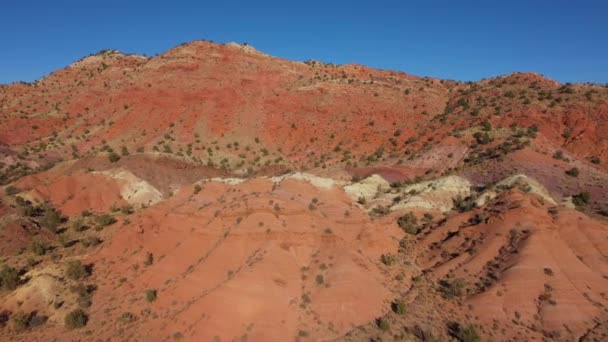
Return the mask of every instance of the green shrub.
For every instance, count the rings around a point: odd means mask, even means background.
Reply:
[[[388,266],[391,266],[395,261],[395,259],[393,255],[389,254],[382,254],[380,259],[382,263]]]
[[[114,163],[120,160],[121,157],[116,153],[114,152],[112,152],[108,154],[108,160],[112,163]]]
[[[487,132],[492,130],[492,125],[487,121],[483,121],[481,124],[483,130]]]
[[[146,260],[145,258],[144,264],[145,266],[149,266],[153,264],[154,260],[154,258],[153,254],[148,252],[146,255]]]
[[[23,331],[27,329],[29,325],[30,315],[24,313],[24,312],[21,311],[14,313],[11,315],[11,319],[13,327],[15,331],[19,332]]]
[[[89,273],[86,267],[82,264],[80,260],[73,260],[68,262],[65,271],[65,275],[69,278],[75,280],[81,279],[84,278],[89,275]]]
[[[559,151],[555,151],[554,155],[553,153],[553,158],[559,160],[563,159],[564,158],[563,151],[557,150]]]
[[[148,302],[152,302],[156,300],[157,298],[157,291],[153,289],[149,289],[145,291],[145,295],[146,299]]]
[[[14,195],[20,192],[21,191],[17,188],[11,185],[12,186],[8,186],[5,190],[5,193],[10,196]]]
[[[600,164],[601,162],[600,158],[596,156],[592,157],[591,157],[590,161],[594,164]]]
[[[33,253],[39,256],[45,255],[48,250],[49,250],[49,246],[45,243],[40,241],[35,241],[31,244],[30,248]]]
[[[387,331],[390,330],[390,325],[388,321],[382,318],[378,318],[377,320],[376,318],[376,324],[379,329],[383,331]]]
[[[72,229],[77,232],[80,232],[85,230],[86,228],[83,218],[76,218],[72,223]]]
[[[124,312],[119,318],[120,321],[124,323],[129,323],[134,322],[137,318],[133,313],[129,312]]]
[[[12,291],[18,286],[21,281],[19,273],[16,269],[5,265],[0,272],[0,288],[6,290]]]
[[[407,311],[407,307],[404,301],[400,300],[395,300],[391,305],[392,311],[399,315],[404,315],[406,312]]]
[[[57,228],[60,224],[63,218],[62,217],[55,209],[49,206],[45,206],[44,211],[44,215],[40,223],[44,227],[53,232],[55,232]]]
[[[88,319],[88,317],[84,311],[80,309],[77,309],[70,312],[65,316],[64,321],[65,327],[71,330],[80,328],[84,327],[87,323]]]
[[[96,216],[95,220],[98,225],[104,227],[102,226],[107,226],[112,224],[116,222],[116,219],[112,216],[109,214],[101,214],[97,216]]]
[[[102,241],[98,237],[94,236],[90,236],[86,237],[80,241],[83,246],[85,247],[89,247],[99,245]]]
[[[461,327],[457,335],[457,337],[460,341],[465,342],[481,342],[481,337],[478,332],[475,326],[473,325],[468,325],[465,327]]]
[[[564,172],[566,173],[566,174],[572,177],[578,177],[579,173],[579,172],[578,168],[574,167]]]
[[[400,227],[406,232],[410,234],[415,235],[419,233],[419,229],[417,226],[417,220],[416,216],[412,213],[410,212],[400,217],[397,222]]]
[[[134,211],[133,206],[129,205],[125,205],[120,208],[121,213],[125,215],[129,215],[133,213]]]
[[[463,279],[459,278],[451,282],[445,278],[439,282],[441,294],[442,293],[446,299],[451,299],[456,297],[460,297],[464,295],[466,291],[466,283]]]
[[[577,194],[572,197],[572,201],[574,205],[578,207],[582,207],[588,204],[591,200],[591,196],[589,192],[582,192],[578,194]]]

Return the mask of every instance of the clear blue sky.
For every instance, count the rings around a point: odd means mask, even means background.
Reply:
[[[207,39],[219,42],[246,42],[269,54],[295,60],[313,59],[340,64],[354,62],[385,69],[400,70],[411,74],[461,80],[472,80],[519,71],[534,71],[563,82],[587,82],[608,83],[608,1],[571,0],[455,1],[334,1],[328,0],[284,1],[173,1],[105,0],[97,1],[39,0],[2,0],[0,7],[0,83],[35,80],[84,56],[102,49],[117,49],[125,52],[155,55],[183,42],[199,39]]]

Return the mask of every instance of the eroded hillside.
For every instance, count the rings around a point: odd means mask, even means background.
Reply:
[[[317,62],[294,62],[268,56],[246,45],[190,42],[151,58],[107,50],[85,58],[34,83],[0,86],[0,148],[3,191],[0,197],[0,329],[7,340],[99,340],[104,341],[225,340],[327,340],[518,341],[522,340],[601,341],[607,337],[608,241],[608,176],[605,165],[608,158],[608,88],[590,84],[560,84],[536,74],[523,73],[466,83],[418,77],[356,65],[334,65]]]

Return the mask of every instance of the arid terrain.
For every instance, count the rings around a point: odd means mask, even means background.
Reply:
[[[516,73],[469,83],[436,79],[355,65],[334,65],[316,61],[296,62],[269,56],[245,44],[194,41],[149,58],[108,49],[82,59],[35,82],[0,84],[0,341],[608,341],[608,86],[593,84],[562,84],[534,73]]]

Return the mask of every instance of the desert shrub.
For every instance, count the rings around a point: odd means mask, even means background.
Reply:
[[[87,285],[80,283],[70,288],[71,292],[76,293],[78,296],[77,302],[80,307],[84,309],[90,307],[92,304],[92,297],[93,293],[97,288],[93,285]]]
[[[578,168],[574,167],[564,172],[566,173],[566,174],[572,177],[578,177],[579,173],[579,172]]]
[[[65,275],[69,278],[75,280],[81,279],[84,278],[89,275],[89,273],[86,267],[82,264],[80,260],[72,260],[67,263],[65,271]]]
[[[23,331],[27,329],[29,324],[30,317],[31,316],[21,311],[12,314],[11,317],[12,324],[15,331],[19,332]]]
[[[395,259],[393,255],[389,254],[382,254],[380,259],[382,263],[388,266],[392,265],[395,261]]]
[[[146,255],[146,260],[145,258],[144,264],[145,266],[149,266],[153,264],[154,260],[154,258],[153,254],[148,252]]]
[[[574,205],[578,207],[582,207],[586,205],[590,202],[591,198],[591,196],[589,192],[582,192],[578,194],[577,194],[572,197],[572,201]]]
[[[49,250],[49,246],[45,243],[40,241],[33,241],[29,249],[35,254],[39,256],[45,255],[48,250]]]
[[[440,286],[440,291],[446,299],[450,299],[463,296],[465,293],[466,287],[466,283],[463,279],[459,278],[452,281],[446,279],[440,280],[439,284]]]
[[[129,312],[124,312],[119,318],[120,321],[124,323],[130,323],[136,320],[137,318],[133,313]]]
[[[431,213],[425,212],[427,213],[424,213],[423,217],[425,221],[429,222],[433,220],[434,218],[434,217]]]
[[[402,315],[406,313],[407,309],[407,307],[404,301],[400,300],[395,300],[391,305],[391,307],[392,311],[399,315]]]
[[[129,215],[133,213],[134,211],[133,206],[129,205],[125,205],[120,208],[121,213],[125,215]]]
[[[416,216],[412,213],[411,212],[399,217],[399,218],[397,222],[400,227],[406,232],[410,234],[414,235],[418,234],[419,230],[417,226],[417,220]]]
[[[47,321],[47,317],[36,312],[33,313],[29,315],[28,328],[33,328],[41,325]]]
[[[554,152],[553,157],[555,159],[560,160],[564,158],[563,151],[562,151],[559,150]]]
[[[376,320],[376,324],[379,329],[383,331],[387,331],[390,330],[390,325],[388,321],[382,318],[377,318]]]
[[[596,156],[592,157],[591,157],[590,161],[594,164],[600,164],[601,162],[600,158]]]
[[[320,285],[324,283],[324,279],[323,275],[320,274],[315,277],[316,284]]]
[[[475,132],[473,135],[473,136],[476,140],[477,143],[483,145],[490,143],[493,140],[487,132]]]
[[[90,236],[86,237],[80,241],[83,246],[85,247],[89,247],[98,245],[102,242],[101,239],[95,236]]]
[[[68,233],[66,232],[62,232],[58,237],[58,241],[62,247],[68,247],[70,244],[70,237]]]
[[[435,337],[431,330],[425,329],[418,325],[415,325],[413,329],[413,333],[420,341],[427,342],[439,342],[439,339]]]
[[[102,226],[107,226],[112,224],[116,222],[116,219],[112,216],[108,214],[101,214],[97,216],[96,216],[95,220],[98,225],[104,227]]]
[[[53,208],[47,205],[44,209],[44,214],[40,222],[42,226],[53,232],[55,232],[57,228],[60,224],[62,220],[62,216]]]
[[[455,198],[453,198],[453,207],[456,211],[460,212],[464,212],[472,210],[475,206],[475,203],[472,197],[469,196],[464,198],[459,195]]]
[[[5,265],[0,272],[0,289],[12,291],[18,286],[21,281],[19,273],[16,269]]]
[[[77,309],[70,312],[65,316],[64,321],[65,327],[71,330],[80,328],[84,327],[87,323],[88,317],[85,312],[81,309]]]
[[[14,195],[20,192],[20,190],[14,186],[10,185],[12,186],[8,186],[5,190],[5,193],[10,196]]]
[[[112,163],[114,163],[120,160],[121,157],[116,153],[114,152],[110,152],[108,156],[108,160]]]
[[[468,324],[470,325],[464,326],[454,322],[449,324],[449,331],[451,335],[459,341],[464,342],[481,342],[481,337],[477,329],[474,325]]]
[[[492,130],[492,125],[487,121],[483,121],[481,124],[483,130],[487,132]]]
[[[386,215],[390,212],[390,208],[385,206],[379,205],[373,208],[372,207],[371,214],[373,216],[378,217]]]
[[[198,185],[195,185],[193,193],[196,194],[197,194],[202,190],[201,186],[197,184]]]
[[[157,298],[157,291],[153,289],[149,289],[145,291],[145,297],[148,302],[152,302],[156,300]]]
[[[77,232],[80,232],[85,230],[86,228],[86,226],[83,219],[81,218],[76,218],[72,223],[71,225],[73,230]]]

